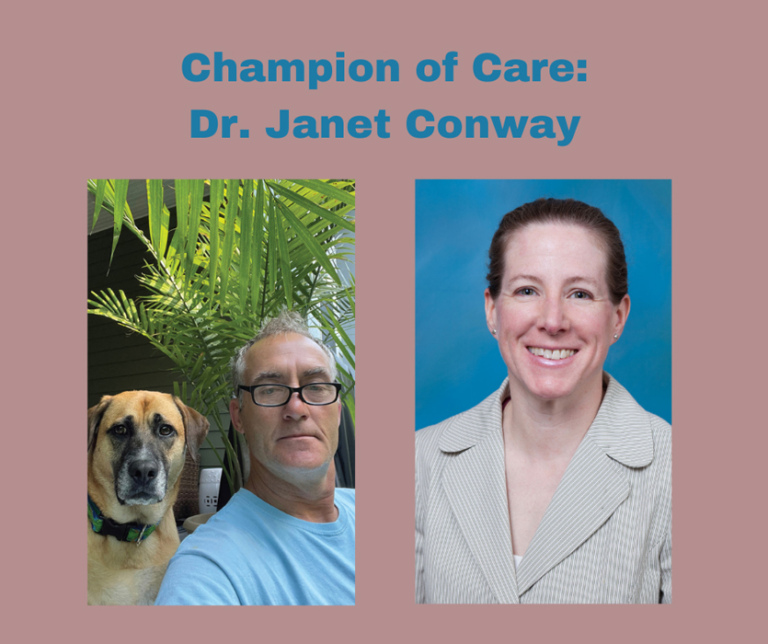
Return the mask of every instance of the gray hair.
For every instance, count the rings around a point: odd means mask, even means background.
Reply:
[[[321,348],[328,358],[331,378],[335,381],[337,376],[336,360],[333,353],[323,342],[312,336],[307,325],[299,314],[292,311],[284,310],[275,317],[265,320],[259,332],[236,352],[230,362],[233,384],[233,397],[238,398],[242,402],[240,395],[239,385],[242,384],[245,370],[245,356],[249,349],[259,341],[273,336],[294,333],[309,338]]]

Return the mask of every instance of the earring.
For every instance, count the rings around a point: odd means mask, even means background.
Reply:
[[[497,330],[494,328],[492,331],[492,333],[494,336],[497,335]]]
[[[614,336],[613,336],[615,340],[617,340],[619,336],[617,335],[619,334],[614,334]]]

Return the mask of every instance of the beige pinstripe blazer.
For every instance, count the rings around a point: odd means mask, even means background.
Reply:
[[[671,430],[665,421],[643,410],[617,381],[611,377],[599,412],[574,455],[517,570],[514,565],[505,481],[504,449],[501,428],[501,403],[508,387],[506,380],[500,389],[476,407],[416,433],[416,601],[420,603],[665,603],[671,602]]]

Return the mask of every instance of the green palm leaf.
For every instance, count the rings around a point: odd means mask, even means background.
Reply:
[[[134,301],[122,291],[109,289],[91,293],[88,312],[114,321],[131,332],[138,333],[174,362],[183,379],[173,389],[184,392],[184,399],[211,418],[220,431],[226,454],[234,454],[222,422],[231,389],[228,362],[236,349],[254,335],[264,318],[276,315],[283,307],[299,311],[318,327],[343,358],[338,374],[344,386],[344,401],[354,415],[354,342],[349,332],[354,324],[355,280],[344,277],[338,267],[352,261],[354,222],[352,215],[355,202],[354,181],[215,180],[210,181],[178,180],[173,185],[172,210],[165,205],[162,180],[146,181],[149,237],[138,228],[126,200],[128,180],[93,180],[87,185],[95,200],[94,225],[102,208],[113,215],[112,259],[124,226],[144,245],[151,258],[137,278],[145,293]],[[226,474],[237,480],[239,471]],[[223,463],[224,454],[216,454]]]

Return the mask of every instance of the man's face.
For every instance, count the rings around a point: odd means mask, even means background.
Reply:
[[[237,430],[245,435],[249,446],[252,467],[262,467],[272,475],[283,480],[295,480],[296,475],[317,471],[320,475],[326,472],[337,449],[341,402],[320,406],[308,405],[299,398],[298,393],[293,393],[288,403],[280,407],[263,407],[255,405],[249,392],[241,392],[242,408],[237,400],[231,401],[230,408],[233,424]],[[299,334],[290,333],[268,337],[254,344],[246,354],[242,385],[279,384],[297,387],[314,382],[332,382],[329,359],[322,349],[311,339]]]

